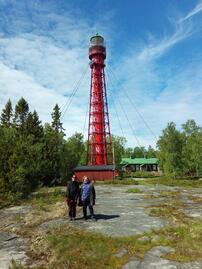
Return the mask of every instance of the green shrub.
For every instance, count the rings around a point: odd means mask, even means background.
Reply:
[[[135,171],[137,172],[133,172],[132,176],[134,177],[143,178],[152,178],[157,176],[152,173],[153,172],[141,171]]]
[[[129,178],[127,179],[126,177],[125,179],[121,180],[123,179],[117,179],[106,181],[97,181],[96,184],[103,184],[107,185],[107,184],[111,185],[109,184],[122,185],[139,185],[139,182],[133,179]]]
[[[130,193],[142,193],[144,192],[137,188],[131,188],[133,189],[129,189],[125,192]]]

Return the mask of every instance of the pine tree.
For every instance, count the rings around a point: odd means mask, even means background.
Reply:
[[[23,136],[18,136],[13,147],[12,154],[9,159],[9,167],[8,171],[9,185],[9,191],[21,196],[21,197],[25,197],[32,191],[36,188],[39,182],[41,175],[42,163],[42,143],[37,143],[33,144],[33,140],[31,136],[27,136],[25,140]]]
[[[52,128],[58,133],[63,133],[64,128],[63,128],[61,120],[60,121],[61,115],[60,109],[58,105],[59,104],[56,104],[51,115],[52,117]]]
[[[57,133],[49,124],[45,124],[44,129],[44,145],[43,154],[44,164],[43,175],[44,173],[43,179],[43,183],[46,185],[50,185],[52,181],[53,182],[57,182],[60,178],[61,173],[61,160],[62,162],[61,154],[63,150],[64,145],[64,141],[63,136],[61,133]]]
[[[0,126],[0,182],[1,180],[0,186],[1,184],[0,189],[7,192],[8,191],[10,190],[10,182],[9,184],[10,179],[8,174],[10,170],[9,165],[9,161],[13,153],[14,148],[16,144],[16,130],[13,128],[5,128]]]
[[[75,133],[75,134],[68,138],[64,145],[63,152],[62,150],[61,167],[62,167],[61,172],[62,175],[65,180],[70,177],[74,168],[79,164],[82,158],[83,152],[84,154],[85,146],[83,140],[83,135],[80,133]],[[85,158],[86,160],[86,156],[85,154]]]
[[[25,99],[22,97],[18,102],[15,107],[15,111],[14,120],[15,127],[19,128],[21,131],[25,131],[26,127],[26,123],[29,111],[29,106]]]
[[[32,135],[34,139],[34,142],[39,142],[43,135],[43,128],[39,119],[37,112],[34,109],[34,112],[29,112],[27,117],[26,124],[26,131],[27,135]]]
[[[2,111],[0,119],[1,120],[1,124],[2,126],[7,128],[11,127],[12,121],[12,119],[13,113],[11,100],[9,99],[5,106],[5,107]]]

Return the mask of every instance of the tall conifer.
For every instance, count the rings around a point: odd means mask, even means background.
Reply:
[[[34,109],[34,112],[29,112],[27,117],[26,124],[26,133],[29,135],[33,135],[36,142],[40,140],[43,135],[43,128],[39,119],[37,112]]]
[[[13,112],[11,100],[9,99],[5,106],[5,107],[2,111],[0,119],[1,123],[2,126],[7,128],[11,127],[12,121]]]
[[[25,130],[26,128],[26,123],[29,111],[29,106],[26,100],[22,97],[18,102],[15,107],[14,123],[16,127],[22,130]]]
[[[63,133],[64,128],[63,128],[62,124],[63,125],[60,118],[61,118],[61,114],[60,109],[58,105],[59,104],[56,104],[51,115],[52,117],[52,128],[58,133]]]

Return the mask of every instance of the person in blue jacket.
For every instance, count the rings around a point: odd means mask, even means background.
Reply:
[[[81,198],[83,205],[83,215],[84,219],[87,219],[87,207],[89,208],[91,219],[93,220],[95,219],[94,214],[93,205],[95,205],[95,201],[96,197],[95,189],[93,184],[94,183],[90,181],[88,177],[84,176],[83,179],[83,183],[81,189]]]

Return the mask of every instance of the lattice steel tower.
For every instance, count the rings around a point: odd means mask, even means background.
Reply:
[[[112,145],[112,140],[110,132],[110,126],[108,108],[106,89],[105,76],[104,70],[105,66],[106,53],[106,49],[103,37],[97,34],[90,39],[89,55],[91,72],[90,98],[89,116],[88,137],[87,163],[87,165],[107,165],[114,164],[114,159]]]

